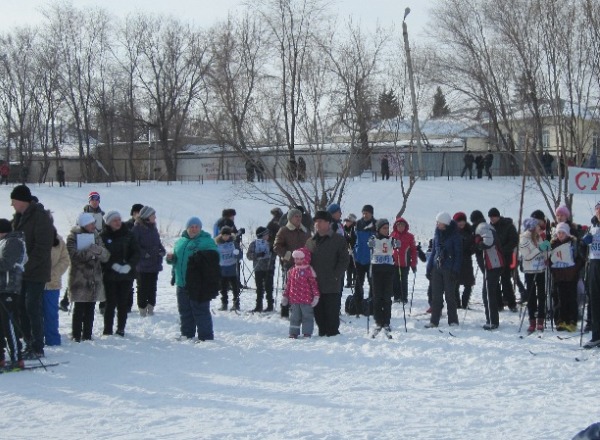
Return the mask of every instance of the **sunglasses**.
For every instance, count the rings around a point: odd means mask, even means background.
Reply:
[[[90,199],[91,200],[99,201],[100,199],[100,197],[98,196],[91,196]]]

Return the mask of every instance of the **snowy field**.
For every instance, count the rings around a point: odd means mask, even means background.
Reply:
[[[215,341],[202,343],[180,342],[176,298],[168,269],[160,274],[156,316],[143,318],[131,313],[124,338],[102,336],[102,317],[97,313],[93,341],[79,344],[69,341],[71,317],[61,311],[62,347],[47,347],[45,362],[69,362],[50,369],[0,375],[0,438],[92,439],[571,439],[577,432],[600,419],[600,398],[598,394],[599,351],[580,351],[578,336],[564,341],[548,330],[542,337],[518,338],[518,314],[502,312],[500,330],[492,333],[480,329],[485,321],[480,297],[482,278],[479,274],[472,301],[474,310],[459,311],[460,326],[450,333],[444,316],[439,329],[424,329],[427,281],[421,262],[415,280],[413,309],[405,333],[402,306],[394,303],[392,314],[393,341],[367,337],[367,319],[343,316],[340,337],[288,340],[287,322],[274,314],[261,315],[216,311],[220,300],[213,301]],[[242,200],[236,183],[179,184],[147,183],[141,185],[123,184],[58,187],[32,186],[32,191],[54,214],[59,233],[65,237],[92,190],[100,191],[103,210],[117,209],[127,218],[131,204],[138,202],[155,207],[165,245],[169,250],[189,215],[198,215],[209,232],[225,206],[237,209],[236,226],[247,228],[246,245],[256,227],[268,223],[270,205],[252,200]],[[417,183],[404,215],[420,242],[432,237],[436,212],[483,210],[496,206],[504,216],[518,218],[520,179],[449,181],[441,178]],[[375,206],[375,217],[392,219],[400,207],[398,182],[352,181],[342,204],[343,214],[359,213],[365,202]],[[591,196],[576,196],[574,221],[587,224],[596,200]],[[0,217],[11,218],[10,187],[0,187]],[[539,193],[531,188],[526,195],[524,214],[543,207]],[[254,291],[242,292],[242,310],[253,309]]]

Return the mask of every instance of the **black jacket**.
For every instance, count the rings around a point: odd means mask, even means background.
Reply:
[[[519,236],[511,218],[500,217],[500,219],[493,226],[496,231],[498,240],[498,244],[505,259],[505,264],[510,262],[511,258],[505,258],[510,255],[511,255],[519,243]]]
[[[100,235],[106,248],[110,253],[110,257],[108,261],[103,264],[103,274],[105,279],[115,281],[133,280],[135,277],[135,268],[140,259],[140,248],[133,234],[124,223],[118,231],[114,231],[106,224]],[[113,270],[112,267],[115,263],[122,265],[128,264],[132,269],[126,274],[122,274]]]
[[[191,299],[201,302],[209,301],[217,297],[219,291],[220,285],[221,272],[219,263],[220,257],[218,251],[208,250],[202,250],[195,253],[189,257],[187,267],[185,288]]]

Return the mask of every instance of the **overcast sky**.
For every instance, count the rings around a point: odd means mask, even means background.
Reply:
[[[72,3],[81,8],[88,6],[99,6],[119,16],[124,16],[132,12],[140,11],[169,14],[194,22],[203,27],[208,27],[215,22],[226,18],[229,11],[234,12],[243,8],[244,0],[76,0]],[[339,12],[340,18],[345,18],[351,15],[356,19],[369,26],[374,26],[377,22],[386,27],[394,24],[401,26],[405,8],[410,7],[411,13],[407,20],[410,35],[420,36],[428,21],[428,10],[433,0],[337,0],[332,7]],[[18,25],[35,24],[43,20],[42,7],[53,3],[53,0],[3,0],[0,12],[0,31],[4,32]]]

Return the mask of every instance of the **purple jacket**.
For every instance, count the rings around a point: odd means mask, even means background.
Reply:
[[[149,223],[139,219],[135,223],[132,232],[139,245],[140,251],[140,260],[136,267],[137,273],[153,273],[163,271],[162,262],[166,252],[161,242],[159,233],[155,224]]]

